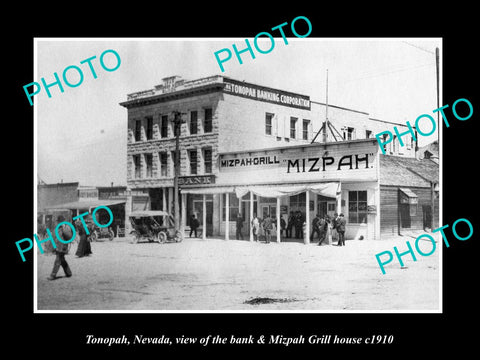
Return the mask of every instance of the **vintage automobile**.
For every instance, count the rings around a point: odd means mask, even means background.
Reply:
[[[90,233],[89,238],[90,241],[97,241],[102,238],[107,238],[111,241],[112,241],[114,237],[114,233],[112,228],[110,227],[106,228],[102,228],[98,227],[93,224],[89,224],[88,228]]]
[[[173,217],[167,212],[158,210],[152,210],[148,211],[139,211],[131,213],[129,217],[133,230],[129,233],[133,237],[131,242],[136,243],[140,241],[159,242],[159,243],[172,242],[181,242],[183,239],[183,235],[181,231],[176,231],[175,229]]]

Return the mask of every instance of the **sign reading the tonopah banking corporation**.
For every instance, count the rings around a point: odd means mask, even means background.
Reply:
[[[248,98],[282,105],[302,109],[310,110],[310,101],[309,96],[302,95],[293,93],[270,88],[226,78],[223,79],[225,84],[224,91],[234,95]]]

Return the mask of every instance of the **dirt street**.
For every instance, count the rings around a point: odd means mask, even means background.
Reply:
[[[417,254],[417,262],[413,261],[410,255],[403,256],[405,267],[401,268],[396,258],[386,266],[386,275],[382,274],[374,255],[385,250],[393,251],[393,246],[397,246],[400,252],[407,250],[405,241],[409,240],[413,248],[415,239],[410,237],[401,237],[393,239],[378,241],[347,241],[345,247],[308,245],[300,243],[252,243],[245,241],[210,239],[206,240],[186,238],[182,243],[130,243],[128,238],[116,238],[112,241],[92,242],[93,255],[82,258],[75,257],[76,244],[73,245],[67,258],[74,275],[70,278],[63,277],[63,269],[59,271],[60,278],[53,281],[46,280],[53,266],[54,256],[37,254],[37,298],[38,310],[228,310],[268,311],[272,310],[339,311],[411,310],[434,311],[439,309],[440,248],[443,243],[437,241],[437,249],[433,255],[424,258]],[[431,248],[431,243],[426,242],[420,246],[426,254]]]

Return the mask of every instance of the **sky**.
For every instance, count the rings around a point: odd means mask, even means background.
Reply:
[[[127,109],[118,104],[127,100],[127,94],[152,88],[162,82],[162,78],[174,75],[190,80],[215,75],[222,75],[256,84],[307,95],[314,101],[325,102],[326,88],[326,74],[328,68],[328,100],[329,104],[366,112],[374,118],[401,123],[408,121],[413,125],[420,114],[431,114],[437,108],[436,87],[435,47],[440,47],[440,74],[442,70],[442,39],[397,38],[361,39],[288,38],[288,46],[281,37],[275,39],[275,47],[266,55],[255,51],[256,58],[252,59],[248,52],[242,55],[243,64],[239,64],[235,57],[224,63],[225,72],[221,72],[213,52],[226,48],[232,49],[232,43],[239,49],[245,48],[245,38],[191,39],[140,39],[128,38],[124,40],[116,38],[108,39],[57,39],[37,38],[33,81],[40,82],[43,77],[47,84],[53,83],[55,71],[61,79],[65,67],[76,65],[83,71],[83,81],[77,88],[64,85],[63,94],[57,86],[50,87],[51,99],[44,90],[34,97],[36,140],[37,177],[46,183],[71,182],[95,186],[126,185]],[[102,68],[99,61],[100,55],[109,48],[120,55],[121,63],[117,70],[109,72]],[[104,56],[105,66],[112,68],[116,65],[116,59],[110,52]],[[428,137],[419,137],[419,145],[423,146],[437,139],[436,132]],[[75,70],[68,70],[67,77],[72,84],[81,80]],[[88,65],[80,61],[96,56],[91,62],[98,76],[94,79]],[[270,39],[259,41],[260,48],[269,49]]]

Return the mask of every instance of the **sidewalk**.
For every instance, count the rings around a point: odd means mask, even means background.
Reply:
[[[128,238],[115,239],[111,241],[92,243],[93,255],[85,258],[75,258],[75,247],[67,257],[74,276],[53,281],[45,280],[53,264],[54,256],[38,255],[38,309],[85,310],[191,310],[254,311],[261,310],[344,311],[437,310],[439,302],[439,261],[438,252],[428,257],[419,258],[416,262],[405,257],[406,266],[402,269],[396,261],[385,267],[388,274],[382,275],[374,254],[388,250],[392,251],[394,245],[403,250],[407,237],[385,241],[364,241],[347,240],[345,247],[311,244],[307,246],[299,242],[251,242],[247,240],[197,239],[187,237],[182,243],[145,243],[131,244]]]

